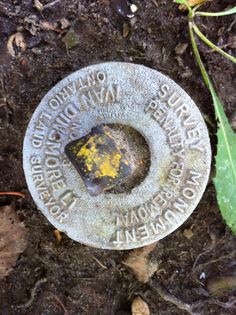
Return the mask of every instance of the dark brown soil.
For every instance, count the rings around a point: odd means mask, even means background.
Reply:
[[[212,181],[208,186],[201,202],[193,214],[182,227],[158,243],[152,255],[159,263],[159,268],[151,280],[145,284],[138,282],[135,277],[121,262],[128,252],[117,252],[93,249],[74,242],[64,234],[59,244],[54,237],[53,228],[37,209],[28,192],[22,168],[22,144],[26,127],[33,112],[44,94],[60,80],[72,72],[87,65],[104,61],[126,61],[143,64],[158,70],[171,77],[186,90],[198,105],[208,124],[214,154],[216,150],[214,111],[211,98],[204,85],[189,45],[185,53],[177,58],[175,47],[180,43],[188,43],[187,18],[171,0],[156,0],[157,5],[151,0],[144,1],[136,0],[139,11],[127,37],[122,36],[122,27],[124,20],[112,11],[107,0],[93,1],[87,0],[61,0],[44,10],[41,15],[34,6],[32,0],[1,0],[0,5],[0,101],[0,191],[17,191],[26,193],[25,200],[6,197],[0,197],[0,205],[12,204],[28,228],[29,234],[27,248],[19,258],[13,271],[0,282],[0,314],[26,315],[58,315],[62,314],[79,315],[100,315],[131,314],[130,306],[136,294],[142,296],[150,306],[151,315],[179,315],[188,313],[162,298],[156,289],[160,284],[172,295],[184,303],[192,304],[199,301],[195,311],[202,314],[236,314],[236,305],[230,304],[236,297],[236,290],[230,290],[215,297],[210,296],[206,286],[209,280],[236,273],[236,239],[227,228],[221,217],[216,201],[216,196]],[[235,66],[200,43],[200,49],[207,68],[214,81],[229,118],[234,114],[236,102],[236,75]],[[225,47],[226,51],[236,54],[229,44],[229,39],[235,34],[236,26],[234,17],[229,16],[222,18],[198,18],[198,23],[203,31],[216,43]],[[68,51],[62,39],[66,33],[62,34],[56,31],[43,28],[39,21],[57,22],[66,17],[77,34],[78,45]],[[12,58],[7,51],[6,43],[10,36],[18,31],[23,32],[28,48]],[[205,10],[218,11],[235,4],[235,0],[218,0],[204,6]],[[192,228],[193,234],[190,240],[184,237],[183,230]],[[52,1],[40,0],[44,4]],[[105,268],[96,261],[99,260]],[[63,304],[67,311],[63,310]]]

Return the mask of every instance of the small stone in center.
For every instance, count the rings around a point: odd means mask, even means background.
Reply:
[[[66,145],[65,149],[65,153],[77,170],[82,178],[90,194],[94,196],[104,193],[128,193],[136,186],[142,182],[148,173],[150,165],[150,153],[148,145],[144,137],[137,131],[133,128],[126,125],[118,124],[102,124],[92,129],[90,133],[83,137],[73,141]]]

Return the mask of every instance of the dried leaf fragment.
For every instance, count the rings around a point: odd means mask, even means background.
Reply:
[[[126,260],[122,263],[127,266],[133,271],[137,278],[140,282],[145,283],[150,279],[157,269],[158,268],[158,264],[157,262],[153,262],[149,259],[149,255],[154,249],[156,245],[156,243],[152,244],[144,247],[140,249],[134,250],[130,253]]]
[[[217,296],[218,295],[222,294],[226,291],[228,291],[236,288],[236,276],[234,275],[230,276],[223,276],[218,278],[212,279],[208,282],[207,287],[211,295]]]
[[[27,243],[26,238],[27,231],[23,223],[19,219],[14,209],[10,206],[0,207],[0,279],[6,276],[10,272],[16,261],[19,255],[23,252],[26,247]]]
[[[27,49],[27,45],[25,40],[23,34],[19,32],[16,33],[10,36],[9,40],[8,38],[7,47],[8,53],[13,57],[17,56],[19,54]]]
[[[148,304],[140,297],[137,297],[133,300],[131,309],[132,311],[132,315],[150,315],[150,312]]]
[[[60,242],[62,238],[61,233],[57,228],[55,231],[54,229],[54,233],[55,237],[56,238],[58,243]]]
[[[50,30],[60,33],[63,32],[60,28],[57,27],[57,23],[53,23],[48,21],[40,21],[40,26],[42,29],[47,31]]]
[[[195,6],[199,4],[201,4],[210,0],[188,0],[188,2],[191,7]]]
[[[125,22],[124,24],[123,22],[123,37],[125,37],[125,38],[129,35],[130,31],[130,25],[129,24]]]
[[[210,0],[189,0],[187,1],[190,7],[193,7],[197,5],[202,4]],[[186,10],[187,10],[187,8],[185,4],[181,4],[179,7],[179,9],[183,11]]]
[[[67,49],[71,49],[79,45],[79,37],[75,31],[73,30],[75,29],[70,28],[68,32],[66,34],[62,39],[62,40],[65,44]]]

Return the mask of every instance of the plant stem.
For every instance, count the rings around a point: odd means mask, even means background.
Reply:
[[[195,15],[202,16],[208,16],[213,17],[224,16],[234,14],[236,14],[236,6],[228,10],[220,12],[196,12]]]
[[[219,125],[221,128],[223,135],[227,151],[235,180],[236,180],[236,170],[232,156],[230,150],[230,145],[227,137],[227,133],[225,129],[224,119],[224,115],[225,115],[223,110],[222,108],[223,114],[221,114],[219,105],[220,101],[215,91],[212,83],[203,63],[200,56],[199,50],[198,50],[193,30],[194,26],[192,22],[190,20],[189,22],[189,32],[194,54],[196,58],[196,60],[200,69],[205,83],[210,92],[212,97],[216,115],[219,121]]]
[[[196,11],[204,4],[202,3],[201,3],[197,5],[192,8],[193,16],[194,16]]]
[[[204,36],[204,35],[199,29],[194,22],[193,24],[192,22],[192,27],[197,35],[198,35],[200,39],[204,42],[210,47],[217,52],[222,55],[229,60],[236,64],[236,58],[230,55],[214,44]]]
[[[203,77],[205,83],[208,88],[209,88],[209,77],[203,64],[198,50],[194,35],[193,28],[193,24],[190,20],[189,23],[189,30],[190,38],[193,49],[194,54],[199,67]]]
[[[189,16],[190,18],[193,17],[193,13],[192,9],[186,0],[185,4],[189,12]]]

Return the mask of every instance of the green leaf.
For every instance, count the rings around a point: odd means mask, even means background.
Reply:
[[[209,12],[196,12],[195,15],[204,16],[213,16],[211,17],[224,16],[234,14],[236,14],[236,6],[232,8],[221,12],[213,12],[215,13]]]
[[[175,3],[180,4],[185,4],[187,0],[174,0]]]
[[[218,125],[217,138],[218,142],[217,147],[217,154],[215,158],[216,162],[216,175],[214,179],[213,179],[217,194],[217,199],[222,215],[228,225],[236,235],[236,135],[232,129],[224,112],[222,104],[214,89],[212,84],[210,84],[210,89],[213,100],[217,118],[218,118]]]
[[[227,53],[223,50],[217,46],[205,37],[204,35],[199,29],[194,22],[193,24],[192,22],[193,28],[195,32],[203,42],[204,42],[211,48],[215,51],[219,53],[225,57],[227,59],[231,61],[236,64],[236,58]]]
[[[201,59],[196,43],[193,31],[193,23],[189,22],[189,27],[190,37],[194,53],[195,56],[203,77],[204,81],[210,92],[212,97],[218,123],[217,140],[218,139],[216,161],[216,177],[213,179],[217,195],[217,199],[222,215],[226,222],[226,223],[236,235],[236,135],[233,131],[224,112],[223,106],[215,90],[207,72]]]

